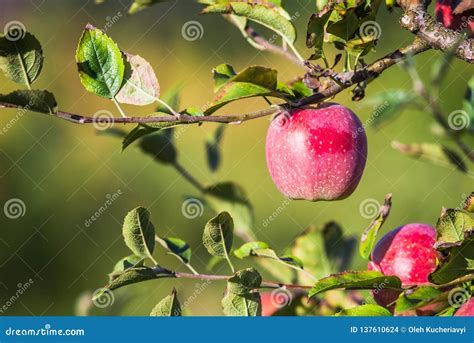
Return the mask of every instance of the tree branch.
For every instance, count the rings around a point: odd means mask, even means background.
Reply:
[[[239,124],[239,123],[271,115],[290,108],[301,107],[316,104],[337,94],[355,84],[375,78],[380,75],[383,71],[405,59],[409,55],[415,55],[429,49],[429,45],[419,39],[415,39],[413,43],[388,55],[357,71],[338,74],[338,83],[330,81],[325,89],[321,90],[314,94],[289,105],[285,104],[277,106],[272,106],[263,110],[245,114],[216,116],[193,116],[185,114],[180,114],[180,116],[154,116],[138,117],[116,118],[99,118],[70,113],[65,111],[59,111],[53,116],[78,124],[87,124],[102,123],[106,122],[118,124],[130,124],[137,123],[144,124],[151,123],[170,122],[180,124],[189,124],[210,122],[217,123]],[[0,102],[0,108],[22,108],[15,104]]]
[[[429,1],[417,0],[399,0],[398,3],[405,13],[400,20],[401,26],[415,34],[432,48],[444,51],[454,49],[457,45],[456,56],[459,58],[470,63],[474,63],[474,39],[466,39],[464,35],[460,32],[448,29],[439,23],[427,13],[427,8]]]

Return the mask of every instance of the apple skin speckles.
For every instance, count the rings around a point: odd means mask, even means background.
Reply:
[[[474,316],[474,298],[472,297],[458,309],[454,315],[455,316]]]
[[[368,269],[382,272],[385,275],[394,275],[399,277],[402,282],[402,286],[419,285],[429,284],[429,275],[436,269],[438,256],[434,246],[436,239],[436,229],[429,225],[413,223],[401,226],[393,230],[382,237],[375,247],[371,255],[371,260],[368,265]],[[398,298],[399,292],[392,290],[373,291],[374,298],[377,303],[382,306],[386,306]]]
[[[267,166],[274,183],[281,193],[292,199],[303,199],[311,201],[326,200],[341,200],[353,193],[361,178],[367,158],[367,140],[365,132],[359,119],[352,111],[345,107],[337,104],[327,103],[316,109],[310,108],[295,110],[286,114],[281,114],[272,121],[267,134],[266,143],[266,152]]]

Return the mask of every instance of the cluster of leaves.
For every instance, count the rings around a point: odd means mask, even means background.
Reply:
[[[45,90],[32,90],[31,85],[37,80],[40,75],[43,65],[44,56],[40,42],[32,34],[22,31],[13,33],[8,31],[0,36],[0,69],[4,72],[5,76],[14,82],[28,88],[14,91],[8,94],[0,94],[0,102],[8,103],[26,108],[28,110],[50,114],[54,114],[57,110],[57,103],[53,94]]]
[[[347,271],[355,245],[355,239],[344,237],[341,227],[333,222],[320,227],[310,227],[295,239],[286,253],[280,256],[267,243],[259,241],[249,241],[234,250],[234,220],[228,212],[222,212],[208,221],[203,230],[202,243],[213,258],[227,261],[233,274],[229,276],[217,276],[216,280],[225,280],[227,284],[222,301],[223,312],[227,315],[248,316],[261,315],[262,307],[260,292],[266,287],[275,288],[282,282],[294,282],[293,286],[315,285],[307,292],[294,293],[292,304],[278,311],[276,315],[326,314],[368,316],[384,316],[422,309],[435,304],[437,315],[449,316],[454,314],[456,307],[449,304],[449,291],[455,287],[463,287],[472,295],[474,220],[468,212],[474,212],[474,194],[470,194],[462,209],[444,209],[436,226],[438,233],[435,248],[439,253],[439,262],[437,268],[429,277],[432,284],[404,288],[399,278],[376,271]],[[159,265],[153,257],[156,242],[190,268],[191,248],[184,240],[173,237],[160,237],[151,222],[149,212],[143,208],[136,208],[126,215],[123,226],[123,235],[126,244],[133,254],[122,259],[117,263],[109,277],[109,284],[95,297],[100,298],[104,293],[131,284],[160,278],[187,277],[186,273],[173,272]],[[320,297],[324,292],[338,290],[372,290],[390,290],[399,292],[399,298],[386,308],[364,301],[362,297],[350,296],[340,293]],[[361,256],[370,259],[366,252],[372,250],[375,243],[375,236],[389,214],[386,207],[390,207],[390,197],[386,198],[385,205],[361,238]],[[277,282],[264,281],[260,272],[252,266],[235,272],[231,256],[239,259],[254,258],[264,270],[271,273],[277,269],[279,263],[288,273],[273,273],[279,278]],[[152,315],[182,315],[177,295],[174,289],[171,295],[162,300],[152,311]],[[194,277],[204,277],[191,267]],[[145,260],[152,261],[152,266],[145,266]]]

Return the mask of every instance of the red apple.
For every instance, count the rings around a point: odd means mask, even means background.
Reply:
[[[271,292],[262,292],[264,293],[260,293],[262,308],[262,316],[272,316],[279,309],[274,302],[272,298],[273,297]]]
[[[365,166],[367,155],[367,140],[364,128],[356,115],[346,107],[331,103],[326,103],[317,108],[297,109],[285,114],[281,114],[272,121],[267,134],[266,143],[266,157],[268,169],[275,185],[286,196],[293,199],[304,199],[312,201],[325,200],[338,200],[346,198],[354,191],[360,180]]]
[[[459,308],[454,315],[455,316],[474,316],[474,298],[471,298]]]
[[[371,260],[368,265],[368,269],[379,271],[386,275],[394,275],[399,277],[402,282],[402,286],[419,285],[429,284],[428,276],[435,270],[437,263],[437,253],[433,246],[436,240],[436,229],[429,225],[423,224],[408,224],[403,226],[399,227],[382,237],[375,247],[371,255]],[[373,291],[375,301],[382,306],[386,306],[398,298],[399,292],[393,290],[381,289]]]
[[[456,8],[459,5],[460,1],[447,0],[437,0],[435,7],[435,13],[437,21],[443,24],[447,28],[454,30],[462,31],[469,27],[472,35],[474,32],[474,9],[469,9],[461,13],[455,13],[453,12]]]

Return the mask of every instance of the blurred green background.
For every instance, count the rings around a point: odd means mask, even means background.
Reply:
[[[107,283],[107,275],[120,258],[129,254],[121,236],[121,223],[128,210],[140,205],[150,209],[153,222],[161,235],[182,237],[194,248],[193,266],[204,273],[209,256],[199,242],[204,224],[214,214],[207,209],[200,218],[189,220],[182,215],[181,207],[186,195],[197,195],[196,191],[170,167],[154,163],[134,146],[121,154],[119,139],[98,134],[92,126],[79,126],[42,115],[27,113],[0,137],[0,205],[12,198],[22,199],[26,207],[25,215],[14,221],[0,214],[0,306],[31,278],[35,283],[2,315],[73,315],[77,297],[85,291],[92,292]],[[0,27],[13,20],[19,21],[42,42],[45,56],[44,70],[34,87],[53,91],[62,110],[91,115],[101,110],[108,110],[119,116],[112,103],[86,92],[79,82],[74,57],[78,39],[88,21],[101,29],[114,20],[107,32],[123,50],[145,57],[154,67],[163,91],[183,81],[182,107],[203,105],[213,97],[211,68],[226,61],[239,70],[249,65],[260,64],[278,69],[281,80],[289,80],[303,73],[301,69],[278,56],[256,51],[245,42],[238,31],[219,16],[199,16],[200,6],[191,1],[174,1],[156,6],[130,17],[125,14],[129,1],[109,1],[100,6],[90,1],[1,0],[0,5]],[[391,149],[390,142],[396,140],[406,143],[438,140],[430,131],[432,121],[428,113],[406,109],[403,113],[377,130],[368,128],[369,154],[366,170],[358,189],[345,201],[329,203],[291,202],[285,206],[285,198],[276,190],[267,172],[264,153],[264,139],[269,122],[266,118],[228,127],[222,143],[223,159],[219,171],[211,173],[206,164],[205,139],[218,127],[212,124],[188,127],[176,140],[181,164],[204,184],[230,180],[242,185],[254,207],[257,236],[281,252],[309,224],[321,225],[332,218],[342,224],[346,234],[359,236],[370,220],[360,214],[359,207],[365,199],[382,200],[386,193],[393,193],[393,209],[383,232],[405,223],[414,222],[435,223],[442,206],[456,207],[472,189],[472,176],[407,158]],[[175,280],[159,280],[116,290],[114,306],[103,309],[94,308],[93,314],[148,315],[152,307],[175,286],[183,302],[194,294],[199,285],[195,281]],[[455,60],[451,66],[440,96],[441,106],[446,113],[459,109],[468,78],[473,74],[472,66]],[[382,28],[382,35],[376,52],[369,54],[365,61],[370,61],[410,42],[412,36],[398,27],[399,12],[391,14],[383,7],[378,18]],[[220,300],[225,286],[221,283],[212,283],[189,304],[189,313],[196,315],[221,315]],[[368,86],[369,95],[382,90],[395,88],[410,89],[410,81],[403,69],[394,66]],[[311,53],[304,46],[305,25],[313,9],[314,1],[288,1],[288,12],[292,15],[298,13],[296,24],[300,32],[297,45],[306,57]],[[350,94],[347,90],[334,99],[355,111],[363,122],[369,119],[375,109],[363,101],[357,103],[350,100]],[[264,108],[265,101],[258,99],[236,103],[223,109],[219,113],[242,113]],[[181,29],[190,20],[198,20],[204,29],[202,38],[195,41],[183,40]],[[105,203],[107,197],[119,191],[123,193],[92,226],[86,228],[85,221]],[[427,52],[417,57],[416,62],[421,74],[428,75],[439,53]],[[161,248],[155,256],[164,265],[184,271],[176,259],[165,255]],[[144,108],[123,106],[129,115],[145,115],[153,110],[153,105]],[[0,126],[5,127],[16,114],[16,110],[1,110]],[[15,89],[16,85],[0,75],[0,93],[6,93]],[[268,227],[263,222],[282,204],[286,208]],[[365,268],[364,262],[355,254],[353,269]],[[251,265],[252,261],[236,261],[237,268]],[[220,272],[228,274],[228,268],[223,265]]]

